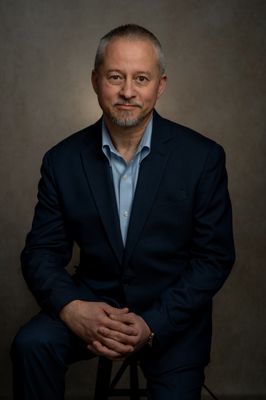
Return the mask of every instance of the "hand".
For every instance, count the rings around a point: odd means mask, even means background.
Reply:
[[[114,321],[123,323],[130,327],[134,329],[134,334],[129,334],[121,331],[113,330],[108,327],[102,326],[97,331],[105,338],[105,342],[108,346],[111,342],[115,341],[122,344],[132,346],[134,353],[146,344],[151,333],[150,329],[142,317],[139,316],[134,313],[117,313],[115,314],[110,314],[109,317]],[[101,341],[96,340],[91,344],[95,351],[101,352],[105,352],[104,346]],[[125,353],[124,358],[129,355]]]
[[[90,302],[75,300],[64,306],[59,315],[65,324],[79,337],[88,344],[88,348],[96,354],[105,356],[111,359],[120,359],[124,358],[134,350],[133,346],[128,342],[126,343],[120,342],[102,335],[101,332],[101,328],[108,329],[118,335],[125,335],[125,337],[137,335],[137,333],[135,328],[122,321],[116,320],[110,317],[110,313],[112,316],[129,313],[127,308],[119,309],[111,306],[103,302]],[[94,345],[94,343],[100,343],[102,346]]]

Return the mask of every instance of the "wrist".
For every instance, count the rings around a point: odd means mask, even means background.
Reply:
[[[83,301],[76,299],[78,300],[73,300],[70,302],[64,305],[62,309],[61,309],[59,313],[59,317],[64,321],[71,313],[75,313],[77,309],[79,306]]]
[[[150,331],[150,333],[147,340],[147,345],[151,348],[153,347],[153,343],[154,337],[155,336],[154,332]]]

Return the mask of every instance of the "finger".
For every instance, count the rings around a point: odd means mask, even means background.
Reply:
[[[137,335],[132,335],[126,334],[116,331],[110,329],[105,327],[99,327],[97,331],[97,333],[106,338],[109,338],[117,341],[124,344],[130,344],[134,346],[136,342],[136,339]]]
[[[111,338],[102,337],[99,341],[102,345],[107,347],[107,348],[123,355],[132,353],[134,350],[134,345],[132,344],[128,344],[122,343],[118,341]]]
[[[88,350],[89,350],[93,353],[99,356],[101,356],[101,355],[92,344],[88,344],[90,345],[87,345]]]
[[[115,314],[118,315],[123,314],[127,314],[129,311],[130,310],[126,307],[125,307],[121,309],[117,308],[115,308],[116,312]]]
[[[94,341],[92,344],[93,347],[97,353],[108,358],[112,359],[116,359],[116,360],[125,358],[125,355],[119,352],[109,348],[99,341]]]
[[[109,318],[102,321],[101,326],[103,326],[112,330],[123,333],[127,335],[137,335],[138,333],[136,327],[128,325],[128,324],[122,321],[118,321]]]
[[[107,304],[104,304],[104,311],[109,314],[119,315],[121,314],[125,314],[129,312],[127,311],[129,311],[127,307],[121,308],[119,308],[113,307]]]
[[[127,313],[125,314],[110,314],[109,317],[113,320],[122,322],[128,324],[133,324],[137,322],[137,318],[136,314],[132,313]]]

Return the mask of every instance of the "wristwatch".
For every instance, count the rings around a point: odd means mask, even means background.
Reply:
[[[152,332],[151,332],[148,338],[147,343],[149,347],[152,347],[153,343],[154,335],[156,335]]]

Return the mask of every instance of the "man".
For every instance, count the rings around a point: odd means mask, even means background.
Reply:
[[[24,277],[43,311],[20,330],[13,344],[12,353],[14,368],[14,399],[64,399],[64,374],[71,362],[99,355],[114,360],[122,360],[137,352],[147,381],[150,400],[198,400],[204,380],[204,368],[209,361],[212,297],[221,287],[229,273],[234,260],[230,203],[222,148],[212,141],[188,129],[160,117],[154,109],[157,100],[164,91],[166,84],[163,53],[159,41],[152,33],[137,25],[125,25],[110,31],[100,42],[92,75],[92,84],[103,112],[103,118],[95,124],[69,137],[50,150],[44,157],[34,220],[21,257]],[[80,247],[80,263],[74,275],[70,277],[65,268],[71,258],[73,242]]]

